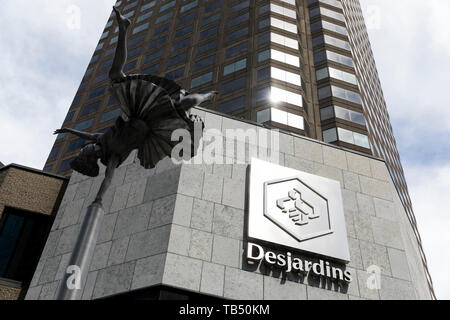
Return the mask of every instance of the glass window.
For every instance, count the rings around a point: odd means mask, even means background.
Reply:
[[[220,104],[220,111],[224,113],[228,113],[233,112],[240,109],[244,108],[245,100],[245,96],[240,96],[240,97],[232,99],[233,100],[226,101]]]
[[[190,24],[180,29],[176,30],[175,34],[175,38],[180,37],[192,32],[193,30],[193,24]]]
[[[210,28],[200,32],[200,34],[199,39],[201,40],[205,39],[209,37],[217,34],[219,29],[218,30],[218,26],[217,26]]]
[[[211,82],[213,77],[213,72],[209,72],[207,73],[192,79],[190,88],[194,88],[200,86],[207,83]]]
[[[202,19],[202,21],[201,25],[203,26],[219,20],[221,17],[221,12],[219,12]]]
[[[243,59],[227,65],[224,68],[224,76],[228,75],[235,72],[242,70],[246,68],[246,66],[247,58]]]
[[[72,141],[71,141],[68,146],[66,150],[66,153],[72,152],[72,151],[80,149],[85,146],[86,142],[84,139],[80,138],[77,139]]]
[[[102,117],[101,119],[101,123],[103,123],[109,121],[109,120],[117,118],[121,113],[121,109],[119,108],[113,110],[105,112]]]
[[[93,103],[84,107],[81,112],[81,116],[83,116],[91,113],[97,111],[99,107],[101,102],[99,101],[94,103]]]
[[[196,61],[194,65],[194,70],[200,70],[204,68],[208,67],[214,64],[215,63],[216,55],[213,55],[209,56],[200,60]]]
[[[193,1],[185,5],[181,6],[180,11],[182,13],[187,11],[197,6],[198,4],[198,0],[194,0],[196,1]]]
[[[172,47],[172,52],[186,47],[190,45],[191,39],[192,38],[186,38],[181,40],[180,40],[174,43]]]
[[[213,40],[206,43],[199,46],[198,46],[197,50],[197,54],[201,54],[208,51],[213,50],[217,48],[217,40]]]
[[[231,47],[226,50],[226,57],[227,59],[240,54],[248,51],[248,42],[246,41],[247,42],[243,42],[235,46]]]
[[[244,76],[227,82],[222,84],[222,89],[220,92],[225,95],[226,94],[233,92],[246,87],[246,77]]]
[[[239,30],[233,32],[228,35],[226,39],[227,42],[231,42],[239,39],[247,35],[248,35],[248,27],[246,27]]]
[[[169,67],[180,63],[186,61],[187,57],[187,54],[188,53],[184,52],[180,54],[172,57],[168,59],[168,65]]]
[[[75,129],[81,131],[89,129],[92,125],[94,121],[94,119],[92,118],[85,121],[78,123],[75,127]]]
[[[57,157],[59,152],[61,148],[61,146],[54,146],[50,152],[48,158],[48,160],[53,159]]]
[[[185,67],[180,67],[182,68],[177,69],[166,74],[165,77],[170,80],[175,80],[184,76]]]
[[[322,136],[323,134],[323,140],[325,143],[329,143],[337,141],[337,135],[336,128],[333,128],[323,131]]]

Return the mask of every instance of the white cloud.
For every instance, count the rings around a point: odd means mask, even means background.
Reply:
[[[449,40],[450,22],[450,2],[439,0],[420,1],[416,0],[361,0],[362,6],[376,8],[379,14],[379,23],[376,27],[368,30],[391,119],[401,153],[402,160],[415,213],[438,297],[442,299],[450,299],[450,283],[447,272],[450,254],[447,248],[450,238],[448,231],[450,224],[450,217],[445,201],[450,193],[450,167],[449,150],[444,149],[450,145],[448,138],[450,131],[450,98],[447,93],[447,74],[450,70],[450,44]]]
[[[1,18],[4,30],[0,33],[0,42],[3,48],[0,52],[1,69],[0,84],[0,107],[2,116],[0,118],[0,161],[6,164],[14,162],[38,168],[42,168],[54,140],[52,133],[62,122],[105,24],[114,1],[110,0],[95,1],[81,0],[76,1],[60,0],[43,0],[39,1],[15,0],[2,4]],[[80,8],[80,28],[70,28],[74,12],[66,10],[74,5]]]
[[[450,279],[448,276],[448,267],[450,264],[450,256],[448,248],[450,241],[450,234],[447,229],[450,225],[450,211],[446,200],[450,193],[450,161],[446,164],[437,166],[405,166],[407,178],[408,178],[410,194],[413,200],[413,204],[420,232],[422,236],[423,247],[426,253],[430,271],[433,279],[436,294],[439,299],[450,299]]]

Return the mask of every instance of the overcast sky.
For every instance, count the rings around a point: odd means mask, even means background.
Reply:
[[[447,77],[450,71],[450,0],[361,0],[376,61],[410,192],[438,298],[450,300],[450,284],[448,273],[450,262],[450,210],[447,202],[450,192],[450,100]],[[3,29],[0,33],[0,152],[0,161],[6,164],[16,163],[41,169],[54,142],[53,129],[60,127],[104,27],[114,0],[15,0],[3,2],[0,13]],[[81,12],[77,20],[78,7]]]

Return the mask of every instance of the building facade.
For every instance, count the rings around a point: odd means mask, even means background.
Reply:
[[[49,233],[68,182],[68,178],[17,165],[11,164],[0,168],[0,300],[15,300],[24,298],[29,286]]]
[[[127,73],[151,73],[174,79],[189,91],[198,92],[216,90],[220,94],[214,101],[204,105],[208,109],[255,122],[380,158],[385,160],[415,235],[431,292],[432,284],[410,200],[368,37],[359,1],[355,0],[249,0],[242,1],[204,0],[183,1],[124,0],[115,3],[132,22],[129,33]],[[116,22],[111,14],[63,125],[92,132],[106,130],[120,114],[120,109],[108,92],[108,71],[112,63],[118,31]],[[62,134],[57,137],[43,170],[65,175],[70,175],[70,162],[84,144],[85,140]]]
[[[160,162],[154,169],[146,170],[141,167],[134,153],[119,167],[103,203],[106,214],[102,224],[93,259],[82,294],[82,299],[186,299],[199,300],[222,299],[314,300],[319,299],[432,299],[415,237],[391,177],[384,161],[370,156],[288,132],[279,132],[279,144],[268,145],[259,140],[256,145],[233,139],[232,143],[247,148],[246,157],[240,161],[224,150],[215,154],[223,159],[222,163],[212,162],[175,164],[168,158]],[[348,247],[349,258],[337,259],[331,254],[310,250],[297,250],[278,241],[265,241],[252,236],[250,228],[258,227],[248,216],[261,213],[252,207],[251,196],[255,181],[251,175],[255,167],[255,159],[251,158],[251,149],[260,149],[257,157],[263,160],[268,169],[263,171],[274,174],[273,165],[302,175],[302,181],[308,178],[331,180],[338,189],[333,195],[340,198],[345,225],[344,238],[332,243],[339,248]],[[76,239],[86,208],[94,199],[102,177],[90,178],[74,172],[71,178],[25,299],[54,299]],[[198,108],[192,111],[205,120],[206,132],[224,132],[238,128],[271,134],[272,130],[204,109]],[[339,279],[339,275],[313,269],[307,273],[277,265],[269,261],[270,256],[287,255],[287,251],[305,263],[309,261],[320,268],[320,264],[347,272],[352,279]],[[250,244],[265,249],[266,260],[248,259]],[[205,157],[209,146],[216,142],[204,135],[202,152],[194,160]],[[303,242],[317,241],[321,243],[328,238],[327,236]],[[226,136],[220,144],[231,145]],[[310,186],[318,191],[319,185],[311,182]]]

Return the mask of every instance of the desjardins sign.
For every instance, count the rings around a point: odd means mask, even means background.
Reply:
[[[248,262],[262,262],[282,268],[286,272],[295,272],[319,276],[338,281],[351,282],[352,276],[349,270],[344,269],[350,258],[340,182],[256,159],[252,159],[250,170],[249,199],[248,239],[247,258]],[[301,252],[305,252],[317,258],[314,262],[300,258],[291,253],[291,249]],[[276,253],[257,243],[273,243],[278,252],[282,249],[282,253]],[[323,257],[332,259],[330,261],[324,260]]]

